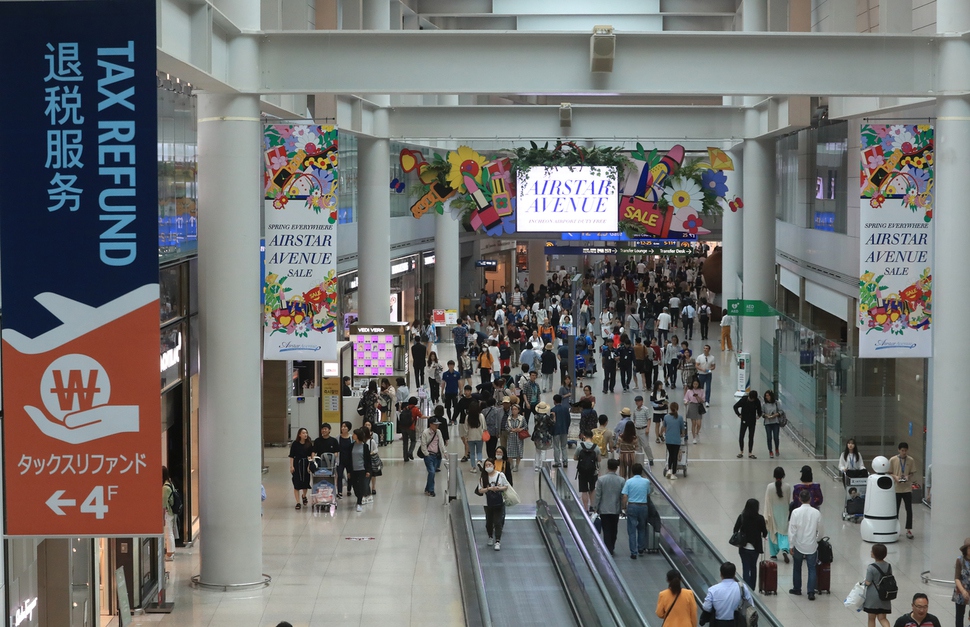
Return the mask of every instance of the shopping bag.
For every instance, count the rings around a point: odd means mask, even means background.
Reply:
[[[861,583],[856,583],[844,601],[845,607],[858,612],[862,611],[863,606],[865,599],[865,586]]]
[[[519,496],[515,491],[512,486],[508,486],[506,490],[503,493],[503,498],[505,506],[508,507],[516,505],[522,502]]]

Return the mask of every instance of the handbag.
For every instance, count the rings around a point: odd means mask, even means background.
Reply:
[[[529,439],[530,435],[527,429],[523,429],[519,431],[518,430],[517,434],[520,439],[524,440]]]
[[[503,493],[503,500],[506,507],[514,506],[521,503],[521,499],[517,493],[510,484]]]
[[[788,420],[786,414],[783,410],[778,410],[777,420],[781,428],[785,428],[788,424]]]
[[[741,590],[741,599],[739,605],[735,611],[735,624],[740,627],[757,627],[759,623],[759,615],[754,605],[747,600],[744,595],[744,587],[742,583],[738,582],[739,587]]]
[[[731,536],[729,540],[729,544],[738,548],[743,547],[745,543],[744,538],[742,532],[739,530],[734,532]]]
[[[707,412],[706,408],[704,404],[705,403],[697,403],[698,407],[698,414],[702,416],[706,414]]]
[[[865,599],[865,586],[861,583],[856,583],[851,590],[844,601],[844,606],[849,609],[858,612],[862,611]]]
[[[486,428],[483,432],[482,437],[482,442],[486,442],[490,441],[491,437],[490,433]]]
[[[371,463],[372,473],[381,473],[383,468],[383,462],[379,455],[377,451],[371,452]]]

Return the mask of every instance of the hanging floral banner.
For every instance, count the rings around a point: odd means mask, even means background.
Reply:
[[[866,125],[861,130],[860,268],[858,325],[860,329],[860,357],[906,357],[923,358],[932,356],[932,300],[934,157],[933,127],[927,125]]]
[[[266,126],[264,133],[265,246],[264,307],[264,359],[336,361],[336,329],[337,303],[336,246],[338,175],[338,145],[336,128],[331,126],[278,124]]]

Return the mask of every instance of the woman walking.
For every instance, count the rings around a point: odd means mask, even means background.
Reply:
[[[693,444],[697,444],[697,439],[700,433],[703,414],[706,411],[704,407],[705,399],[705,392],[700,382],[697,378],[693,378],[689,384],[689,388],[685,391],[684,402],[686,406],[686,418],[690,421]]]
[[[683,433],[685,435],[685,422],[683,418],[678,415],[679,408],[677,403],[670,403],[668,413],[664,418],[661,430],[661,435],[666,443],[667,453],[667,464],[665,470],[665,476],[672,481],[677,479],[676,475],[679,455],[679,450],[682,444]]]
[[[513,486],[514,484],[511,472],[511,460],[506,448],[502,446],[498,446],[496,449],[495,462],[495,469],[500,473],[504,474],[510,486]]]
[[[658,379],[655,383],[650,396],[650,400],[653,408],[653,421],[655,425],[655,431],[656,443],[661,443],[661,432],[663,419],[668,411],[668,398],[662,381]]]
[[[885,559],[888,553],[887,547],[881,543],[872,545],[871,555],[875,562],[868,565],[864,582],[865,588],[865,599],[863,605],[863,610],[868,616],[868,627],[875,627],[877,620],[882,627],[889,627],[890,623],[887,617],[891,612],[891,601],[881,599],[878,593],[877,585],[883,575],[892,574],[892,567]]]
[[[373,379],[369,382],[367,391],[364,394],[360,403],[363,419],[371,421],[373,423],[378,421],[381,405],[380,393],[378,391],[377,382]]]
[[[792,497],[793,499],[789,507],[790,512],[801,505],[798,496],[802,490],[808,490],[811,494],[810,504],[814,509],[819,509],[823,501],[823,497],[821,488],[819,484],[813,481],[813,473],[810,466],[805,465],[801,468],[800,483],[792,486]]]
[[[353,430],[353,445],[351,455],[351,480],[357,500],[356,511],[361,512],[364,497],[369,494],[369,480],[371,468],[371,455],[369,443],[369,435],[364,427]]]
[[[534,468],[535,472],[539,472],[541,464],[545,461],[546,452],[552,448],[552,436],[554,424],[554,418],[551,413],[551,409],[547,403],[541,402],[535,406],[535,423],[532,435],[532,440],[536,449],[536,454],[534,464]]]
[[[770,458],[780,457],[779,447],[780,423],[780,408],[772,390],[766,390],[763,396],[762,410],[763,422],[765,428],[767,444]]]
[[[525,430],[528,437],[524,418],[520,413],[520,409],[518,403],[513,403],[510,408],[510,414],[508,422],[509,437],[507,443],[507,455],[513,472],[517,472],[524,452],[524,440],[519,434]]]
[[[734,524],[733,532],[741,534],[740,544],[737,544],[742,564],[743,580],[754,591],[756,584],[756,568],[759,554],[763,552],[763,540],[768,534],[765,519],[759,512],[759,504],[757,499],[748,499],[742,512]]]
[[[693,591],[684,588],[680,573],[676,570],[669,570],[666,576],[668,588],[661,591],[658,595],[656,615],[663,620],[663,627],[695,627],[698,621],[697,610],[697,603]]]
[[[494,550],[499,551],[505,519],[505,512],[504,493],[509,487],[508,480],[504,474],[495,469],[495,459],[487,459],[481,473],[479,484],[475,490],[475,494],[486,497],[486,503],[484,507],[486,519],[486,531],[488,535],[487,545],[494,545]]]
[[[309,461],[313,454],[313,445],[306,428],[300,428],[297,437],[291,445],[289,454],[291,478],[296,502],[295,509],[299,510],[308,503],[307,492],[311,487],[310,482]],[[300,496],[302,491],[302,505]]]
[[[768,532],[768,546],[771,559],[777,560],[779,550],[783,552],[783,558],[786,564],[790,561],[789,552],[790,548],[788,534],[789,503],[792,499],[792,488],[788,483],[784,482],[785,472],[782,467],[776,467],[773,474],[775,480],[767,486],[765,495],[766,525]]]
[[[620,466],[619,473],[624,479],[628,479],[632,474],[632,467],[635,462],[635,455],[638,443],[635,426],[632,420],[626,423],[618,441],[619,458]]]
[[[430,397],[432,405],[437,405],[440,397],[440,392],[441,376],[443,373],[443,368],[439,361],[436,351],[431,351],[428,357],[427,364],[425,368],[425,376],[429,386]]]
[[[861,470],[865,469],[864,461],[854,439],[850,438],[846,443],[845,448],[839,459],[838,466],[839,470],[843,473],[848,470]]]
[[[473,471],[478,471],[478,464],[483,460],[482,455],[484,424],[484,419],[480,412],[479,405],[476,401],[472,401],[469,405],[466,421],[467,434],[466,436],[469,449],[469,462]]]
[[[369,473],[370,481],[369,494],[366,496],[365,503],[373,503],[373,495],[376,495],[376,487],[377,477],[381,476],[382,472],[375,463],[379,461],[379,437],[377,433],[373,431],[373,426],[369,421],[365,421],[362,428],[366,433],[370,455],[370,464]]]

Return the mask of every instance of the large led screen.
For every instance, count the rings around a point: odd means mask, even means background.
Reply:
[[[550,232],[554,233],[571,232],[618,231],[618,197],[615,168],[601,167],[548,167],[538,166],[519,172],[517,185],[516,223],[518,232]]]

